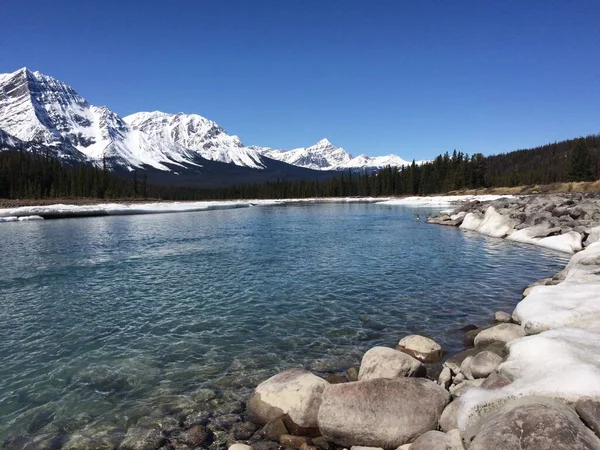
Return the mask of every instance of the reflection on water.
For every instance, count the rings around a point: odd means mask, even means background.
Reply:
[[[305,366],[325,373],[358,364],[364,350],[377,344],[390,345],[409,332],[432,335],[450,352],[462,345],[457,328],[471,322],[486,322],[495,310],[512,311],[524,285],[558,271],[566,261],[564,255],[416,221],[411,209],[362,204],[269,207],[168,215],[110,217],[9,224],[0,227],[0,346],[4,363],[0,366],[0,439],[14,433],[35,434],[56,426],[73,431],[93,421],[106,421],[123,426],[180,394],[190,395],[204,387],[221,389],[232,398],[246,395],[257,382],[289,366]]]

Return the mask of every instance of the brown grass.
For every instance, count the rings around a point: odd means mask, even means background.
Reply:
[[[544,185],[534,185],[510,187],[502,187],[482,189],[467,189],[452,191],[444,195],[480,195],[484,194],[501,195],[518,195],[539,194],[562,193],[600,193],[600,180],[592,182],[573,182],[555,183]]]

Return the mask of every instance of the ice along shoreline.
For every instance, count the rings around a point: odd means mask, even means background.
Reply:
[[[280,206],[298,204],[366,203],[374,203],[386,205],[426,206],[447,206],[468,201],[485,201],[504,197],[500,196],[483,195],[477,196],[410,197],[402,199],[396,199],[388,197],[349,197],[270,199],[184,202],[154,202],[67,204],[60,203],[29,206],[22,206],[11,208],[0,208],[0,222],[8,222],[49,219],[91,217],[100,216],[123,215],[154,214],[181,213],[243,208],[258,206]]]

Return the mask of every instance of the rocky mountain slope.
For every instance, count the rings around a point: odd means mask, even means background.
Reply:
[[[170,114],[158,111],[136,113],[123,118],[105,106],[92,105],[69,85],[41,73],[24,68],[14,72],[0,75],[0,145],[7,150],[14,147],[44,149],[66,161],[87,161],[97,165],[106,163],[111,169],[125,171],[140,169],[179,174],[196,173],[210,161],[256,170],[277,171],[278,175],[285,177],[287,170],[299,174],[292,166],[319,171],[340,170],[370,170],[388,165],[402,165],[408,163],[397,156],[373,157],[362,155],[354,158],[342,148],[336,147],[325,138],[313,146],[285,151],[255,146],[246,146],[236,135],[230,135],[216,123],[197,114]],[[219,166],[219,172],[226,177],[227,167]]]

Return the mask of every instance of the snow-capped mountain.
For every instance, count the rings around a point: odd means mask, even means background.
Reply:
[[[152,112],[140,112],[127,116],[123,119],[132,129],[140,131],[158,141],[167,142],[195,151],[206,159],[259,169],[265,168],[265,164],[257,151],[244,146],[239,137],[228,135],[223,128],[214,122],[196,114],[170,114],[158,111]]]
[[[262,171],[269,171],[278,178],[290,173],[300,176],[298,170],[292,170],[289,165],[318,171],[375,169],[388,165],[400,165],[408,163],[397,156],[373,157],[362,155],[354,158],[342,148],[336,147],[325,138],[313,146],[285,151],[255,146],[245,146],[238,136],[229,134],[216,123],[197,114],[170,114],[158,111],[136,113],[123,118],[105,106],[93,106],[69,85],[46,75],[23,68],[15,72],[0,75],[0,145],[4,148],[24,148],[47,151],[66,160],[75,161],[88,161],[99,165],[104,161],[113,169],[123,168],[130,171],[136,168],[151,168],[159,171],[179,173],[191,168],[194,173],[211,161]],[[214,171],[220,172],[228,171],[220,167]],[[240,171],[230,171],[231,174],[240,175]]]
[[[258,152],[272,159],[276,159],[290,164],[315,170],[375,170],[390,166],[394,166],[398,167],[410,165],[412,163],[405,160],[394,154],[383,156],[372,157],[364,154],[354,157],[341,147],[334,146],[328,139],[323,139],[316,144],[310,147],[293,149],[288,151],[282,150],[275,150],[270,148],[252,147]]]
[[[283,150],[277,150],[266,148],[255,147],[255,149],[267,157],[285,162],[290,164],[315,170],[335,170],[337,166],[348,162],[353,158],[342,147],[336,147],[326,139],[322,139],[316,144],[312,146],[304,148],[299,148],[287,151]]]

